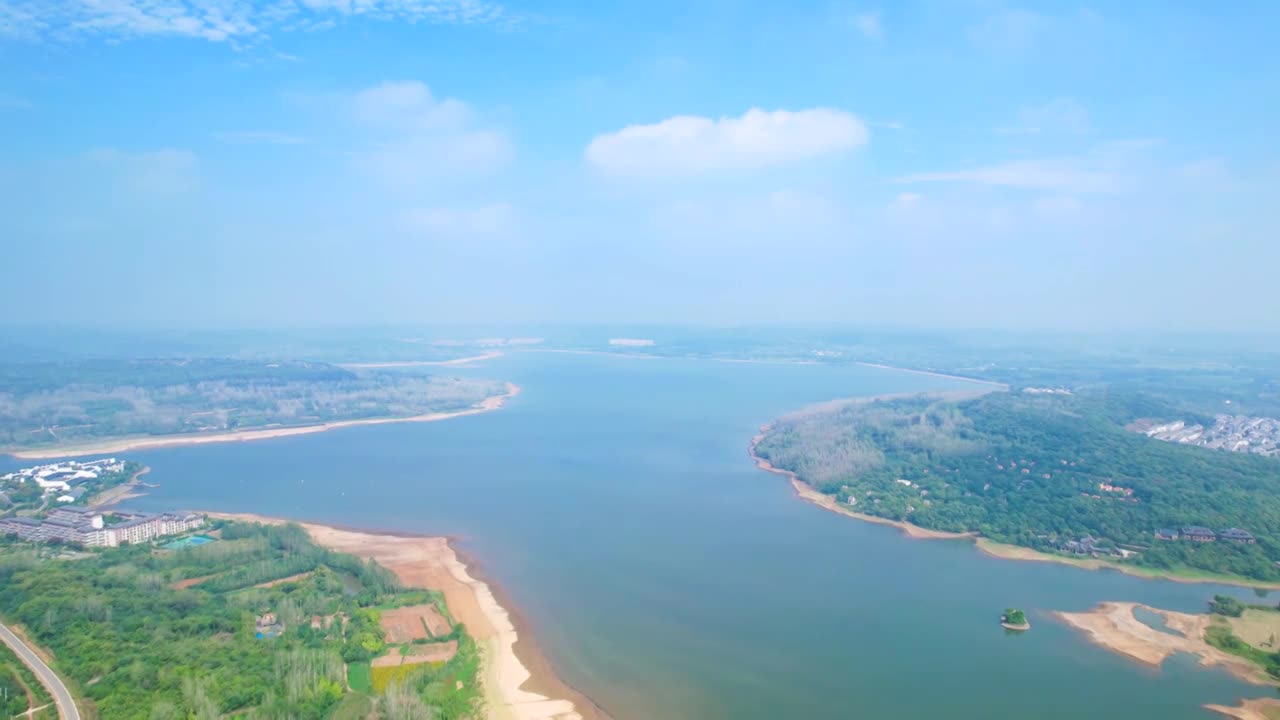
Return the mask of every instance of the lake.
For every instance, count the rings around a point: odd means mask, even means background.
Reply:
[[[784,477],[756,470],[745,451],[758,426],[789,410],[838,397],[952,388],[956,381],[870,368],[518,352],[457,373],[515,381],[525,390],[502,411],[437,423],[370,426],[261,442],[184,447],[120,454],[153,467],[146,479],[160,486],[130,506],[253,512],[372,529],[451,535],[513,601],[562,677],[621,720],[716,718],[1072,719],[1167,720],[1213,717],[1199,705],[1269,693],[1177,656],[1156,672],[1102,650],[1046,615],[1051,610],[1084,610],[1103,600],[1130,600],[1181,611],[1199,611],[1220,587],[1145,580],[1114,573],[989,558],[964,541],[915,541],[890,528],[843,518],[796,499]],[[997,622],[1006,606],[1024,607],[1034,628],[1026,634],[1006,633]]]

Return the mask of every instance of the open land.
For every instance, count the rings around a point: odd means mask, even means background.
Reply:
[[[1220,666],[1242,679],[1255,684],[1273,685],[1276,681],[1257,665],[1243,658],[1223,651],[1205,641],[1205,633],[1214,618],[1203,614],[1197,615],[1164,610],[1132,602],[1104,602],[1091,611],[1077,613],[1057,612],[1056,616],[1071,626],[1087,634],[1091,641],[1109,650],[1149,666],[1158,667],[1173,653],[1184,652],[1198,656],[1201,666]],[[1134,614],[1134,608],[1142,608],[1161,617],[1172,633],[1157,630],[1138,620]]]
[[[338,421],[320,424],[247,430],[194,435],[151,436],[115,439],[89,443],[9,452],[12,456],[22,459],[39,459],[83,455],[107,454],[142,449],[229,442],[244,442],[309,434],[356,426],[416,422],[433,422],[488,412],[502,408],[506,401],[520,393],[522,388],[512,383],[507,383],[505,393],[487,398],[470,408],[449,412],[435,412],[406,417],[393,417]]]
[[[445,538],[382,534],[348,530],[308,523],[300,523],[317,543],[332,550],[374,560],[392,572],[407,586],[440,590],[454,619],[462,624],[481,647],[483,688],[489,716],[495,720],[607,720],[608,716],[588,699],[570,688],[553,675],[547,663],[525,638],[517,649],[517,641],[522,639],[509,613],[497,600],[490,586],[475,578]],[[276,524],[286,521],[247,514],[209,513],[213,517]],[[543,692],[535,692],[525,687],[536,685]]]

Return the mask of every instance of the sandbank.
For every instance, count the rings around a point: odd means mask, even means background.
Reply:
[[[489,351],[478,355],[441,361],[396,361],[353,363],[337,363],[339,367],[351,369],[373,369],[428,366],[463,366],[500,357],[504,354],[499,351]]]
[[[1200,666],[1220,666],[1247,682],[1263,685],[1275,685],[1275,679],[1249,660],[1227,653],[1208,644],[1203,637],[1212,619],[1208,614],[1197,615],[1164,610],[1132,602],[1104,602],[1091,611],[1078,613],[1056,612],[1056,617],[1086,634],[1092,642],[1114,652],[1151,667],[1159,667],[1173,653],[1184,652],[1198,656]],[[1135,617],[1134,608],[1143,608],[1163,618],[1166,626],[1176,634],[1161,631],[1146,625]]]
[[[391,571],[407,586],[429,588],[442,591],[452,617],[461,622],[480,647],[482,660],[481,676],[487,716],[491,720],[609,720],[609,716],[589,699],[561,682],[527,636],[527,629],[518,631],[512,615],[500,604],[490,585],[480,579],[459,557],[447,538],[373,533],[298,522],[320,546],[374,560]],[[210,517],[277,524],[290,521],[250,514],[207,513]]]
[[[1236,706],[1228,706],[1212,704],[1205,704],[1205,708],[1217,713],[1240,720],[1275,720],[1280,717],[1280,699],[1269,697],[1243,700]]]
[[[942,373],[931,371],[899,367],[882,364],[859,361],[855,361],[855,364],[866,367],[902,372],[971,383],[991,386],[998,389],[1007,391],[1010,387],[1006,384],[993,381]]]
[[[512,383],[506,383],[506,393],[489,397],[469,408],[450,412],[436,412],[404,417],[386,417],[339,421],[310,425],[267,428],[205,434],[178,434],[166,436],[148,436],[112,439],[99,442],[24,450],[10,450],[5,453],[19,459],[40,459],[117,453],[134,450],[190,445],[261,440],[309,434],[355,426],[418,422],[432,422],[473,415],[500,409],[508,399],[519,394],[522,388]]]

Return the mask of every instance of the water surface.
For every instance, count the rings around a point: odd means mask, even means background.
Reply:
[[[1053,609],[1084,610],[1103,600],[1128,600],[1176,610],[1199,611],[1214,593],[1242,590],[1149,580],[1047,564],[1004,561],[982,555],[963,541],[909,541],[895,530],[837,516],[796,499],[783,477],[755,470],[745,448],[758,426],[793,408],[838,397],[956,387],[954,381],[868,368],[758,364],[523,353],[457,372],[513,380],[525,389],[504,411],[438,423],[371,426],[253,443],[182,447],[123,454],[152,466],[158,490],[133,504],[150,509],[189,508],[252,512],[370,528],[454,535],[517,605],[562,676],[621,720],[707,718],[1066,719],[1175,720],[1212,717],[1198,706],[1268,692],[1177,657],[1157,672],[1101,650],[1046,615]],[[1026,609],[1034,627],[1025,634],[1004,633],[997,621],[1009,605]]]

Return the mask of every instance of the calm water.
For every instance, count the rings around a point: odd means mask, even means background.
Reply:
[[[504,588],[536,631],[538,641],[565,679],[622,720],[702,718],[1070,719],[1169,720],[1212,717],[1198,706],[1267,693],[1179,656],[1156,672],[1094,647],[1046,615],[1052,609],[1083,610],[1102,600],[1135,600],[1166,608],[1197,611],[1214,592],[1251,592],[1137,579],[1113,573],[990,559],[962,542],[909,541],[890,529],[839,517],[795,499],[783,478],[754,469],[744,449],[759,425],[790,409],[837,397],[951,387],[943,380],[873,369],[636,359],[531,353],[510,356],[464,372],[517,381],[525,391],[503,411],[439,423],[375,426],[255,443],[179,448],[127,454],[153,467],[148,480],[162,485],[136,507],[246,511],[371,528],[450,534]],[[1000,610],[1011,605],[1027,609],[1034,629],[1026,634],[1006,634],[997,623]]]

